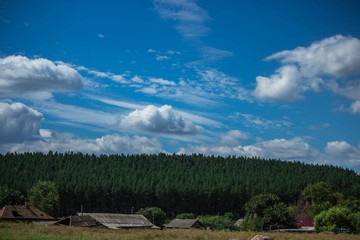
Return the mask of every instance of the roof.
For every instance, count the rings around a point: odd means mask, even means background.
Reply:
[[[54,218],[38,209],[30,205],[5,205],[0,211],[0,217],[1,219],[12,220],[22,220],[41,221],[52,221],[55,219]]]
[[[184,229],[195,228],[200,228],[204,227],[204,225],[200,223],[197,219],[173,219],[167,226],[167,228],[180,228]]]
[[[91,217],[100,223],[109,228],[115,229],[122,228],[158,228],[142,215],[134,214],[128,215],[130,214],[123,214],[103,213],[84,213],[81,215],[86,215]]]
[[[61,220],[56,222],[55,224],[65,225],[81,227],[104,227],[104,225],[99,222],[92,217],[87,215],[83,216],[70,216]]]

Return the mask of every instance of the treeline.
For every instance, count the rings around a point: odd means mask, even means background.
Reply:
[[[302,190],[309,184],[323,181],[331,184],[334,190],[343,193],[346,197],[351,196],[360,199],[360,176],[352,170],[344,169],[339,167],[311,165],[298,162],[290,162],[241,157],[219,157],[199,155],[168,155],[164,154],[152,155],[91,155],[79,153],[57,153],[49,152],[48,154],[38,153],[27,153],[21,154],[11,153],[0,155],[0,185],[19,191],[25,196],[33,184],[41,179],[55,182],[60,196],[60,215],[67,215],[76,213],[82,204],[86,212],[112,212],[127,213],[134,212],[143,207],[152,206],[158,206],[171,216],[184,212],[190,212],[198,215],[203,214],[222,214],[228,212],[244,213],[243,205],[253,196],[262,193],[273,193],[286,203],[295,204]]]

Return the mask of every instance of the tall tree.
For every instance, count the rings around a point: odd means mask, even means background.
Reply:
[[[48,181],[38,181],[38,182],[34,184],[32,188],[29,191],[29,200],[32,205],[38,208],[48,214],[54,217],[58,217],[59,207],[59,195],[54,182]]]

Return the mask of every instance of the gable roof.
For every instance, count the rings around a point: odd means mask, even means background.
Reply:
[[[32,206],[28,205],[5,205],[0,211],[0,217],[1,219],[10,220],[21,220],[40,221],[51,221],[55,220],[54,218],[38,209]]]
[[[103,225],[109,228],[115,229],[122,228],[158,228],[142,215],[134,214],[128,215],[130,214],[123,214],[103,213],[83,213],[83,215],[86,215],[91,217]]]
[[[59,225],[66,225],[80,227],[105,227],[104,225],[94,219],[93,217],[85,215],[86,216],[70,216],[61,220],[56,222],[55,224]]]
[[[197,219],[173,219],[167,226],[167,228],[180,228],[185,229],[196,228],[200,228],[204,227],[204,225],[200,223]]]

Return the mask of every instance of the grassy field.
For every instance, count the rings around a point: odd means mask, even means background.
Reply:
[[[179,240],[185,239],[196,240],[210,240],[214,239],[225,240],[248,240],[258,234],[272,236],[274,240],[356,240],[360,240],[360,235],[338,234],[339,235],[316,234],[273,233],[262,233],[240,232],[211,231],[207,230],[130,230],[120,230],[94,229],[58,226],[41,226],[29,223],[8,223],[0,222],[0,239],[3,240],[68,240],[75,240],[79,239],[84,240],[114,240],[118,239],[125,240],[170,240],[174,239]]]

